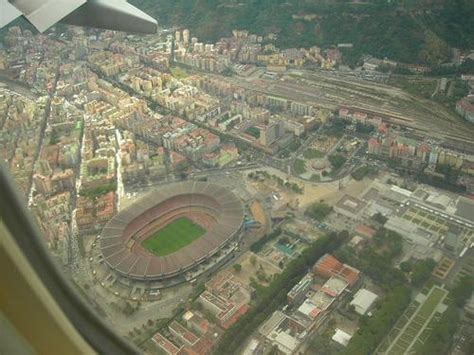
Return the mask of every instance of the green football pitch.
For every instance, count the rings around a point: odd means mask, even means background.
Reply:
[[[194,223],[189,219],[185,217],[180,217],[159,230],[150,236],[142,242],[142,246],[157,256],[164,256],[173,253],[194,241],[206,233],[206,230],[200,226]]]

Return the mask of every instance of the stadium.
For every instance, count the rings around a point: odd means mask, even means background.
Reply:
[[[106,225],[101,233],[100,246],[106,265],[125,277],[137,280],[163,280],[179,276],[210,258],[239,238],[244,218],[244,207],[242,202],[233,192],[219,185],[197,181],[188,181],[164,185],[115,215]]]

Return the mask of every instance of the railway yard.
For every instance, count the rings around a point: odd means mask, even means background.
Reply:
[[[442,139],[446,144],[456,146],[462,149],[468,149],[474,135],[474,127],[465,121],[454,112],[431,100],[412,95],[398,88],[370,81],[365,81],[350,75],[342,73],[298,70],[289,70],[278,80],[274,80],[262,78],[235,78],[219,77],[237,86],[263,93],[304,103],[313,104],[327,109],[334,110],[341,106],[345,106],[360,110],[364,110],[386,118],[392,123],[401,125],[418,132],[423,135],[429,135],[435,139]]]

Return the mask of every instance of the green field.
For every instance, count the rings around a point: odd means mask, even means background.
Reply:
[[[445,290],[438,288],[434,288],[431,293],[424,303],[423,306],[419,309],[418,313],[421,317],[426,318],[430,316],[433,311],[443,298],[445,296],[446,292]]]
[[[306,170],[305,161],[301,159],[296,159],[294,165],[294,170],[297,175],[300,175],[306,172]]]
[[[170,223],[150,236],[142,242],[142,246],[157,256],[164,256],[173,253],[194,241],[205,234],[206,230],[200,226],[194,223],[189,219],[185,217],[181,217]]]
[[[303,153],[304,158],[307,159],[312,159],[323,158],[325,155],[325,153],[313,148],[307,148]]]
[[[258,128],[251,126],[246,129],[245,132],[246,133],[252,136],[256,139],[259,139],[260,137],[260,130]]]
[[[188,77],[189,75],[185,69],[181,67],[175,66],[177,67],[170,67],[170,70],[173,76],[178,79],[182,79]]]

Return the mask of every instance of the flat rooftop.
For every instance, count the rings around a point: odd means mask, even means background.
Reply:
[[[345,210],[353,214],[357,214],[366,206],[366,202],[356,198],[349,195],[344,195],[337,203],[335,207],[336,207],[340,209]]]
[[[472,200],[462,197],[460,197],[456,206],[456,210],[455,215],[461,218],[463,218],[473,223],[474,223],[474,200]]]
[[[322,291],[329,295],[333,297],[337,297],[338,296],[347,288],[348,284],[347,282],[339,278],[335,277],[332,277],[322,286],[321,291]]]

